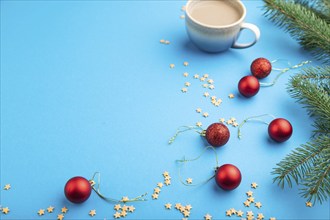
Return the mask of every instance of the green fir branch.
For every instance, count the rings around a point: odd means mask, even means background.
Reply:
[[[306,5],[300,4],[293,1],[279,0],[264,0],[265,4],[265,16],[267,17],[277,25],[285,29],[293,38],[297,39],[300,44],[307,50],[311,51],[315,58],[322,60],[326,63],[330,62],[330,26],[328,22],[330,16],[324,13],[324,11],[320,11],[313,7],[308,4]]]

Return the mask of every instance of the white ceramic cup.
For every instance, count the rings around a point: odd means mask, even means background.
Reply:
[[[238,20],[233,23],[227,25],[221,26],[216,26],[207,24],[197,20],[191,16],[191,12],[195,9],[193,8],[201,6],[203,2],[208,0],[189,0],[186,5],[186,13],[185,20],[187,33],[191,41],[200,49],[207,52],[213,52],[213,53],[225,51],[230,48],[234,48],[241,49],[250,47],[254,45],[258,40],[260,36],[260,32],[259,28],[255,25],[250,23],[243,23],[246,15],[246,9],[242,2],[238,0],[212,0],[215,1],[226,1],[239,12],[240,16]],[[255,37],[253,42],[242,44],[236,42],[238,38],[241,30],[246,29],[250,30],[254,33]]]

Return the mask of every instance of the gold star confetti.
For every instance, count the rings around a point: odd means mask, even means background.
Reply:
[[[189,211],[192,209],[192,206],[189,204],[185,206],[185,209]]]
[[[153,195],[152,193],[152,199],[156,200],[157,198],[158,200],[158,194],[154,193]]]
[[[120,204],[116,204],[114,207],[114,211],[115,210],[117,211],[121,209],[121,205]]]
[[[167,186],[171,184],[171,181],[170,180],[166,180],[165,183],[166,187]]]
[[[197,122],[196,125],[198,127],[202,127],[202,122]]]
[[[237,211],[233,208],[232,208],[229,210],[233,213],[231,214],[235,214],[236,212]]]
[[[208,86],[208,84],[203,84],[202,86],[205,88],[209,87]]]
[[[253,192],[252,191],[248,191],[247,193],[246,191],[246,195],[249,197],[253,196]]]
[[[254,216],[247,216],[246,220],[254,220]]]
[[[175,66],[175,64],[171,64],[169,65],[172,70]]]
[[[172,205],[173,204],[167,203],[165,205],[166,210],[167,209],[171,209]]]
[[[165,178],[164,176],[164,180],[171,180],[171,177],[170,176],[166,176]]]
[[[252,203],[254,203],[254,198],[253,197],[249,197],[247,200]]]
[[[216,100],[218,98],[215,96],[211,96],[211,98],[210,96],[211,100]]]
[[[166,40],[162,39],[161,38],[160,43],[164,44],[162,43],[165,43],[165,41]]]
[[[262,205],[260,202],[256,202],[258,203],[255,203],[255,207],[258,207],[256,208],[260,209]],[[252,197],[251,196],[251,198],[252,198]]]
[[[58,214],[57,216],[57,220],[63,220],[64,219],[64,215],[62,214]]]
[[[276,218],[274,217],[270,217],[270,219],[268,220],[276,220]]]
[[[208,92],[204,92],[203,95],[204,97],[208,97],[209,95],[209,93]]]
[[[235,97],[234,94],[232,94],[232,93],[227,96],[231,99],[233,99]]]
[[[114,215],[114,218],[120,218],[121,216],[122,215],[118,212],[117,211]]]
[[[170,43],[170,41],[166,40],[165,43],[167,45],[171,44]]]
[[[231,210],[227,210],[226,212],[226,216],[231,216],[233,214]]]
[[[213,90],[214,88],[215,90],[215,86],[213,85],[209,85],[209,89]]]
[[[161,190],[159,187],[155,187],[157,188],[154,188],[154,193],[159,194]]]
[[[247,211],[247,216],[254,216],[254,213],[251,211]]]
[[[217,102],[216,99],[211,99],[211,103],[214,104]]]
[[[186,180],[187,184],[192,184],[192,180],[193,182],[192,178],[187,178]]]
[[[226,122],[228,125],[233,124],[232,120],[228,119],[230,120],[226,120],[228,121]]]
[[[240,125],[236,122],[235,121],[232,125],[235,127],[238,127]]]
[[[127,211],[128,210],[128,206],[124,205],[123,205],[121,209],[123,211]]]
[[[184,62],[183,63],[184,66],[188,66],[190,64],[186,61]]]
[[[185,18],[185,15],[181,15],[180,18],[183,19]]]
[[[135,211],[135,207],[132,205],[128,207],[128,211],[132,213],[133,212]]]
[[[189,87],[191,84],[190,82],[185,82],[185,86]]]
[[[225,118],[221,118],[220,117],[219,122],[224,123],[225,122]]]
[[[246,201],[243,203],[245,207],[249,207],[250,206],[250,202],[248,201]]]
[[[306,202],[306,206],[308,207],[312,207],[312,203],[310,202]]]
[[[207,82],[210,84],[213,84],[214,82],[214,80],[213,79],[209,79]]]
[[[185,77],[188,77],[190,75],[188,74],[190,73],[187,72],[183,73],[184,78]]]
[[[220,106],[221,102],[218,101],[213,104],[217,107]]]
[[[258,213],[257,216],[257,220],[261,220],[264,219],[264,215],[262,213]]]
[[[6,184],[4,187],[4,190],[8,190],[12,187],[11,186],[10,184]]]
[[[253,187],[255,190],[258,186],[258,184],[254,182],[251,184],[252,189]]]
[[[207,118],[209,115],[207,112],[204,112],[203,115],[203,117]]]
[[[129,198],[126,196],[122,197],[122,200],[120,201],[124,202],[124,203],[129,201]]]
[[[49,213],[52,213],[54,211],[54,207],[53,206],[49,206],[47,209],[48,214]]]
[[[61,210],[62,213],[67,213],[68,209],[65,207],[64,206]]]
[[[207,213],[204,217],[205,220],[211,220],[212,218],[212,216],[211,215]]]
[[[5,208],[0,209],[1,210],[3,214],[8,214],[10,211],[11,210],[7,207],[3,207]]]
[[[203,76],[204,78],[208,78],[210,76],[208,74],[204,74]]]
[[[178,211],[182,206],[180,203],[176,203],[175,206],[175,207]]]
[[[37,212],[39,216],[41,216],[45,214],[45,210],[43,209],[41,209]]]
[[[94,216],[96,215],[96,210],[94,209],[95,210],[90,210],[89,215],[93,217]]]
[[[181,89],[182,93],[185,93],[189,90],[187,88],[183,88]]]
[[[201,108],[197,108],[196,111],[197,113],[201,113],[202,111],[202,109]]]
[[[245,212],[243,212],[240,210],[236,212],[237,216],[238,217],[242,217],[244,213]]]
[[[196,79],[200,78],[199,77],[198,73],[197,75],[196,73],[193,77]]]
[[[127,212],[125,211],[121,211],[120,214],[121,217],[126,217],[127,216]]]
[[[157,186],[160,188],[164,187],[163,186],[163,183],[159,182],[158,184],[157,182]]]
[[[203,77],[198,78],[201,80],[199,81],[205,81],[205,78]]]
[[[189,217],[190,213],[190,212],[186,210],[184,211],[183,212],[184,217]]]

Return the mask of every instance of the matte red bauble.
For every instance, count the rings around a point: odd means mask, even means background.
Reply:
[[[229,130],[226,125],[225,125],[221,123],[214,123],[210,125],[209,125],[207,129],[206,130],[205,137],[207,141],[211,146],[215,147],[219,147],[225,145],[228,141],[230,137],[230,133]]]
[[[241,179],[242,179],[240,170],[235,166],[231,164],[226,164],[219,167],[218,167],[216,172],[215,179],[218,186],[225,190],[232,190],[236,188],[240,185]]]
[[[250,67],[250,68],[252,75],[259,79],[261,79],[267,77],[270,73],[272,69],[272,65],[271,65],[270,61],[264,58],[258,58],[253,61]]]
[[[65,195],[68,200],[74,203],[81,203],[87,200],[89,197],[91,193],[92,188],[90,182],[86,179],[82,177],[78,176],[76,177],[74,177],[67,181],[67,182],[64,189]]]
[[[245,76],[239,81],[238,85],[238,89],[241,94],[246,97],[251,97],[257,94],[260,88],[260,84],[257,78],[253,76]]]
[[[278,118],[276,119],[275,119],[269,124],[268,129],[269,136],[275,141],[278,142],[283,142],[289,139],[291,136],[293,132],[293,129],[291,123],[287,120],[282,118]]]

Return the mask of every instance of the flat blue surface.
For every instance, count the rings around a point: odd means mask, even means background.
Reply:
[[[246,20],[259,26],[262,34],[259,42],[251,48],[243,50],[231,50],[221,54],[206,54],[196,49],[189,41],[185,32],[184,19],[180,20],[182,1],[1,1],[1,188],[8,183],[13,187],[8,191],[1,190],[1,206],[10,208],[11,212],[7,215],[0,215],[1,219],[55,219],[62,206],[70,208],[64,219],[92,219],[88,215],[89,210],[96,209],[97,214],[93,219],[113,219],[113,204],[109,204],[98,198],[94,192],[84,204],[76,205],[66,201],[63,192],[64,185],[69,178],[80,175],[90,179],[95,171],[102,172],[102,193],[119,199],[123,196],[133,197],[148,191],[148,201],[134,204],[137,210],[126,219],[181,219],[182,215],[176,210],[164,210],[164,203],[192,204],[190,219],[201,219],[208,212],[216,219],[226,219],[225,210],[232,208],[263,213],[266,218],[273,217],[280,219],[329,219],[329,202],[310,208],[305,207],[305,200],[299,196],[298,187],[282,190],[271,181],[273,177],[270,173],[277,163],[294,148],[309,140],[312,130],[311,121],[302,107],[289,97],[286,87],[289,77],[298,71],[291,71],[285,74],[274,87],[262,88],[257,96],[247,100],[237,95],[237,83],[241,77],[248,74],[251,61],[258,57],[266,57],[271,60],[280,58],[289,60],[293,64],[306,60],[314,60],[289,36],[262,16],[262,1],[244,1],[248,11]],[[286,118],[291,122],[295,132],[289,141],[279,144],[268,141],[267,126],[257,123],[250,123],[243,126],[243,140],[236,139],[237,129],[230,126],[231,138],[227,145],[217,150],[220,164],[229,163],[235,164],[241,170],[243,177],[240,187],[230,192],[221,191],[213,181],[198,187],[186,187],[179,182],[176,159],[197,157],[205,147],[200,137],[194,132],[183,133],[172,146],[166,143],[180,125],[193,125],[198,121],[203,122],[203,127],[222,118],[236,117],[240,123],[246,117],[265,113]],[[195,182],[202,181],[210,175],[215,164],[213,152],[208,151],[200,160],[186,166],[183,172],[183,178],[191,177]],[[192,77],[196,73],[201,74],[208,73],[213,80],[216,88],[208,92],[224,100],[220,107],[215,107],[202,95],[205,90],[200,82]],[[246,209],[243,205],[251,182],[257,182],[260,187],[254,190],[256,201],[261,201],[263,205],[259,211],[253,206]],[[151,195],[158,182],[163,181],[162,173],[166,170],[170,172],[173,184],[162,189],[158,200],[151,200]],[[38,217],[37,211],[50,205],[56,206],[54,213]],[[241,35],[240,42],[249,41],[251,35],[246,31]],[[210,115],[207,119],[194,111],[199,107]],[[180,93],[186,81],[192,83],[186,94]],[[170,45],[159,44],[160,39],[171,40]],[[228,93],[234,93],[236,98],[228,99]],[[187,78],[183,77],[183,71],[190,74]],[[190,66],[183,66],[183,61],[188,61]],[[173,69],[168,66],[172,63],[177,66]],[[275,76],[275,71],[268,80]]]

